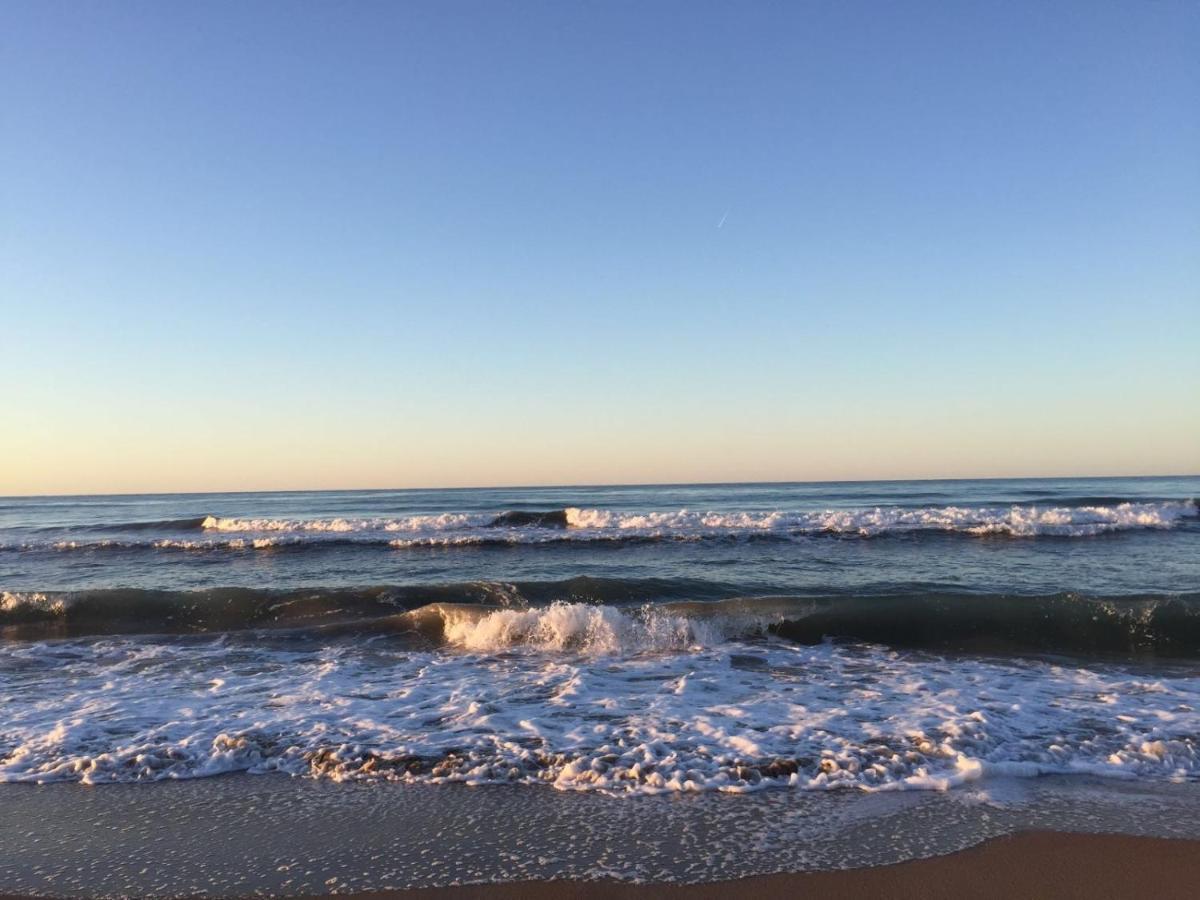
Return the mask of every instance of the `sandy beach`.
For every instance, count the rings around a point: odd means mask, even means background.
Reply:
[[[570,900],[649,900],[654,897],[681,900],[733,900],[780,896],[802,896],[854,900],[864,897],[933,900],[937,898],[1086,898],[1090,900],[1142,896],[1161,899],[1193,897],[1200,879],[1200,841],[1099,834],[1027,832],[999,838],[960,852],[892,865],[850,870],[781,874],[699,884],[632,884],[609,881],[528,881],[343,894],[361,900],[422,900],[538,900],[543,897]],[[0,900],[16,900],[23,895],[0,894]]]
[[[514,786],[481,787],[354,783],[237,775],[152,785],[13,785],[0,798],[0,896],[78,897],[321,896],[467,898],[553,897],[690,898],[807,895],[822,897],[1184,897],[1200,879],[1200,806],[1194,784],[1152,786],[1085,778],[995,779],[975,789],[879,793],[769,791],[751,795],[658,796],[628,799]]]
[[[645,884],[635,885],[606,882],[527,882],[359,894],[360,900],[382,900],[389,897],[437,900],[509,900],[547,898],[577,900],[674,898],[678,900],[739,900],[766,897],[799,896],[854,900],[866,897],[932,900],[939,898],[1106,898],[1145,896],[1162,899],[1194,897],[1200,878],[1200,841],[1041,832],[1029,832],[997,839],[954,854],[893,865],[844,871],[784,874],[694,885]]]

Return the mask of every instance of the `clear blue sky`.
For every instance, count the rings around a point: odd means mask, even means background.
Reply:
[[[6,3],[0,4],[0,420],[0,493],[32,492],[1191,472],[1200,470],[1200,10],[1198,2],[459,3]]]

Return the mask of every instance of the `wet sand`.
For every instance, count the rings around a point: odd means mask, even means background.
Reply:
[[[388,898],[427,898],[431,900],[536,900],[543,898],[642,900],[673,898],[680,900],[743,900],[792,896],[854,900],[870,897],[931,900],[938,898],[1089,898],[1194,898],[1200,890],[1200,841],[1107,835],[1029,832],[998,838],[976,847],[939,857],[865,869],[758,876],[733,881],[690,885],[654,884],[635,885],[609,882],[526,882],[357,894],[359,900],[384,900]]]
[[[919,900],[1026,897],[1101,900],[1108,898],[1148,897],[1157,900],[1195,897],[1200,883],[1200,841],[1111,835],[1028,832],[995,839],[975,847],[943,856],[872,868],[759,876],[730,881],[688,885],[566,881],[516,882],[336,895],[364,900],[565,900],[650,900],[655,897],[682,900],[758,900],[765,897],[797,896],[853,900],[870,897]],[[26,900],[15,895],[0,894],[0,900]]]
[[[478,787],[361,783],[246,775],[149,785],[7,785],[0,792],[0,897],[317,897],[321,896],[463,898],[719,898],[794,896],[835,897],[1181,897],[1200,896],[1200,784],[1155,785],[1089,778],[990,779],[987,783],[947,792],[916,791],[873,794],[775,791],[752,795],[687,795],[616,799],[600,795],[507,786]]]

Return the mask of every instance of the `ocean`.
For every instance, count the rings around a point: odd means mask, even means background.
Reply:
[[[0,500],[0,782],[156,783],[240,772],[329,782],[518,785],[631,800],[653,794],[944,791],[997,779],[1079,774],[1161,785],[1195,780],[1200,765],[1200,477],[261,493],[9,498]]]

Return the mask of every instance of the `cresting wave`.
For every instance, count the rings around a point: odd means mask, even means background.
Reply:
[[[370,520],[254,520],[205,518],[203,528],[226,532],[278,531],[283,532],[461,532],[464,528],[568,529],[572,539],[600,539],[617,535],[679,538],[764,533],[831,533],[867,536],[916,531],[939,531],[977,534],[1086,536],[1122,529],[1171,527],[1181,519],[1200,515],[1194,500],[1151,502],[1124,502],[1109,506],[1022,506],[887,508],[809,512],[699,512],[687,510],[639,513],[573,508],[541,512],[514,511],[497,516],[442,515]],[[489,536],[475,536],[479,541],[496,540]],[[467,540],[468,535],[456,534],[453,539]]]
[[[301,519],[223,518],[208,516],[201,520],[200,527],[205,530],[223,532],[305,532],[344,533],[369,531],[398,532],[451,530],[466,527],[476,527],[491,524],[495,517],[463,514],[446,513],[437,515],[414,516],[392,519],[387,518],[355,519],[336,518],[332,519]]]
[[[951,535],[1023,538],[1081,538],[1132,530],[1167,530],[1194,523],[1200,515],[1195,499],[1070,506],[1013,505],[851,509],[794,512],[780,511],[703,512],[687,510],[639,513],[576,508],[536,511],[516,510],[500,514],[448,513],[390,518],[330,519],[202,518],[101,527],[100,531],[150,532],[161,525],[164,535],[36,540],[0,545],[0,549],[23,551],[170,550],[192,552],[282,551],[351,546],[390,548],[520,546],[572,543],[740,540],[795,540],[818,536],[872,538],[892,536]]]
[[[731,585],[687,579],[605,579],[586,576],[554,581],[498,582],[482,581],[425,585],[394,585],[276,589],[231,587],[189,591],[123,588],[76,591],[28,591],[0,592],[0,636],[18,639],[99,634],[184,634],[237,631],[262,628],[302,629],[354,623],[365,631],[391,632],[413,627],[414,621],[395,621],[397,614],[446,605],[476,607],[480,609],[519,608],[562,602],[639,606],[645,602],[697,597],[715,599],[737,593]]]
[[[190,592],[131,590],[0,593],[0,639],[21,640],[101,634],[197,634],[268,629],[320,636],[389,636],[433,646],[493,652],[516,646],[571,652],[621,654],[661,651],[681,652],[736,639],[780,639],[799,644],[816,644],[832,639],[955,652],[1155,655],[1170,658],[1200,658],[1200,594],[1105,597],[1065,593],[1041,596],[952,594],[925,592],[875,595],[731,597],[708,599],[731,593],[728,586],[687,582],[624,581],[582,578],[564,582],[490,583],[278,591],[232,588]]]
[[[924,595],[818,598],[768,597],[699,602],[672,602],[628,608],[556,602],[547,607],[519,609],[437,604],[413,611],[406,616],[418,630],[466,650],[494,652],[516,646],[596,654],[620,654],[684,650],[751,638],[777,638],[808,645],[839,639],[905,647],[978,652],[1043,652],[1073,654],[1158,654],[1171,657],[1200,657],[1200,593],[1177,597],[1095,598],[1063,594],[1039,597],[999,596],[977,597]]]

